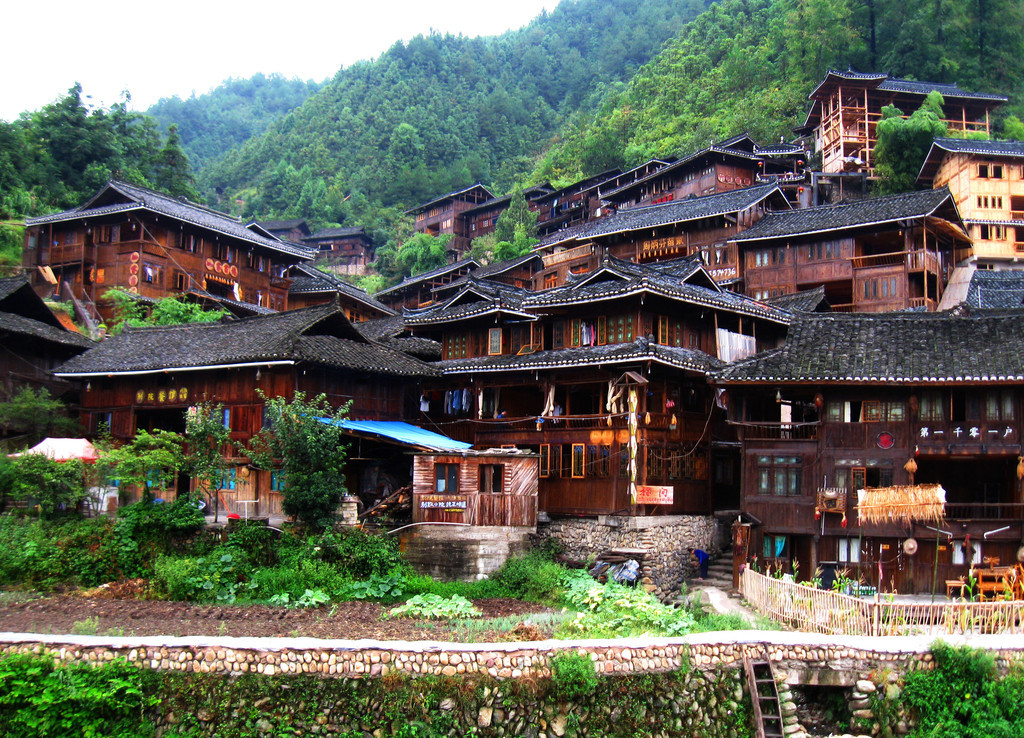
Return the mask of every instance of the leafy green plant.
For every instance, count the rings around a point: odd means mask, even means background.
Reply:
[[[330,531],[308,539],[304,556],[331,564],[352,580],[367,580],[374,576],[386,576],[392,571],[403,566],[397,540],[387,536],[368,533],[358,529],[351,528],[338,531]]]
[[[695,619],[688,610],[675,608],[662,604],[650,594],[640,589],[631,588],[612,582],[602,585],[591,578],[586,572],[575,571],[566,574],[564,578],[566,589],[565,601],[578,611],[576,617],[561,628],[559,632],[569,636],[584,637],[607,637],[644,635],[661,636],[673,636],[687,634],[694,628]]]
[[[447,600],[436,595],[422,594],[411,598],[403,605],[394,608],[388,612],[388,617],[404,617],[434,619],[444,619],[478,617],[483,613],[474,607],[470,601],[455,594]]]
[[[565,652],[558,654],[551,659],[552,685],[554,692],[560,699],[574,701],[592,694],[597,687],[598,679],[594,662],[587,653]]]
[[[344,598],[348,599],[365,600],[369,599],[378,600],[392,600],[400,598],[404,594],[405,584],[405,578],[398,570],[384,576],[376,574],[365,580],[351,582],[348,586],[338,593]]]
[[[78,503],[85,498],[84,483],[84,471],[82,463],[76,460],[61,462],[40,454],[26,454],[16,458],[11,462],[10,473],[5,480],[11,485],[8,491],[9,496],[22,499],[29,499],[36,507],[41,517],[52,518],[60,512],[74,512]]]
[[[511,557],[497,570],[489,578],[499,589],[502,596],[552,604],[559,603],[564,592],[563,579],[566,569],[553,561],[543,552],[535,551],[524,555]]]
[[[241,552],[222,547],[209,556],[197,558],[183,557],[179,558],[165,557],[158,559],[155,569],[155,579],[159,587],[173,599],[202,602],[217,602],[223,604],[233,604],[240,594],[257,589],[259,584],[250,578],[251,570]]]

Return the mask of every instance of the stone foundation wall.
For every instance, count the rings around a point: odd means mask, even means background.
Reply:
[[[657,720],[672,719],[674,729],[651,735],[719,735],[702,729],[733,716],[745,698],[744,657],[767,657],[775,667],[787,736],[806,737],[789,686],[817,684],[844,688],[856,729],[870,735],[894,735],[910,731],[905,716],[897,716],[897,725],[879,725],[871,696],[880,691],[897,698],[901,676],[911,670],[934,668],[931,637],[852,638],[781,632],[739,631],[699,634],[680,639],[645,639],[491,644],[417,643],[304,639],[183,638],[122,638],[5,633],[0,640],[0,653],[48,653],[60,662],[101,664],[121,657],[142,668],[225,677],[258,674],[268,678],[298,675],[346,680],[362,680],[402,674],[502,680],[520,680],[523,685],[551,675],[551,660],[560,653],[572,652],[590,655],[600,676],[625,676],[672,672],[683,677],[669,680]],[[505,721],[509,710],[531,727],[530,735],[544,735],[536,726],[562,726],[575,705],[545,703],[514,689],[519,706],[505,698],[487,701],[496,691],[485,689],[478,715],[464,734]],[[1001,675],[1024,658],[1024,641],[1000,636],[948,637],[953,645],[965,644],[991,652]],[[527,735],[513,726],[488,735]],[[340,726],[336,734],[344,734],[352,726]],[[554,727],[547,737],[565,733]],[[356,718],[374,720],[373,713]],[[313,732],[335,734],[322,728]]]
[[[646,517],[602,516],[596,519],[560,519],[538,525],[538,534],[558,539],[569,556],[583,560],[609,549],[637,549],[645,552],[641,574],[644,585],[660,599],[667,600],[675,596],[684,580],[693,574],[693,568],[686,553],[688,547],[700,548],[711,553],[715,552],[716,520],[711,516],[668,516]]]

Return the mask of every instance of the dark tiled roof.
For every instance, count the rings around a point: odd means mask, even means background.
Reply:
[[[355,328],[366,338],[426,361],[438,361],[441,357],[441,346],[439,342],[427,338],[405,335],[406,331],[403,315],[392,315],[392,316],[356,323]]]
[[[670,347],[652,343],[643,337],[630,343],[543,351],[522,355],[503,355],[441,361],[437,365],[445,375],[468,373],[516,371],[529,371],[573,367],[606,366],[614,364],[652,362],[685,370],[703,373],[722,366],[722,362],[706,353],[693,349]]]
[[[414,214],[422,211],[435,204],[468,192],[477,188],[481,189],[487,195],[488,199],[493,199],[494,195],[485,187],[480,182],[466,187],[452,191],[446,194],[407,210],[405,214]]]
[[[714,375],[715,381],[723,383],[832,382],[865,384],[920,383],[991,383],[1024,380],[1024,310],[988,311],[968,311],[917,313],[902,312],[873,314],[813,313],[795,315],[784,346],[731,364]]]
[[[465,216],[475,212],[488,210],[496,207],[507,206],[511,199],[512,193],[500,197],[496,197],[462,211],[462,215]],[[549,184],[545,184],[532,186],[524,189],[523,194],[528,201],[537,199],[542,196],[554,193],[554,189]]]
[[[297,339],[295,346],[297,359],[312,363],[378,374],[411,377],[439,376],[440,372],[432,366],[392,348],[383,345],[360,342],[329,336],[302,336]]]
[[[138,186],[112,179],[96,196],[79,208],[50,215],[27,219],[26,223],[30,226],[71,220],[131,209],[143,209],[206,228],[217,233],[248,242],[267,249],[304,259],[312,259],[316,252],[300,245],[264,236],[245,226],[240,220],[215,210]],[[104,206],[93,208],[93,203],[108,192],[115,192],[128,199],[129,203]]]
[[[323,229],[303,238],[304,241],[314,241],[332,238],[349,237],[362,235],[365,236],[365,227],[361,226],[356,226],[352,227],[340,227]]]
[[[568,236],[566,231],[559,232],[560,239],[544,243],[548,245],[571,239],[581,240],[683,222],[746,210],[776,192],[782,192],[777,185],[773,183],[734,190],[728,192],[684,199],[666,203],[620,210],[615,214],[586,224],[581,229],[571,229],[572,235]]]
[[[485,279],[511,271],[532,261],[542,262],[542,258],[539,254],[532,252],[518,258],[495,263],[482,266],[470,273],[446,285],[434,289],[450,289],[458,287],[472,279]]]
[[[386,314],[394,314],[393,310],[384,305],[363,290],[341,279],[334,275],[307,264],[299,264],[292,267],[289,272],[290,278],[293,280],[288,293],[302,294],[319,293],[340,293],[352,299],[370,306]]]
[[[917,179],[922,182],[930,182],[934,177],[942,161],[948,153],[955,154],[960,153],[998,159],[1008,158],[1013,159],[1024,158],[1024,141],[1005,141],[941,138],[937,138],[933,142],[919,172]]]
[[[753,152],[757,155],[771,156],[776,155],[797,154],[805,152],[804,146],[797,144],[779,143],[777,144],[762,146],[756,146]]]
[[[7,312],[0,312],[0,331],[24,337],[28,340],[34,341],[38,340],[83,349],[91,348],[96,345],[93,341],[81,334],[54,326],[13,313]]]
[[[407,310],[404,315],[406,326],[432,325],[455,322],[492,314],[509,314],[524,319],[533,320],[537,318],[523,310],[524,301],[533,293],[526,290],[505,285],[500,283],[478,280],[473,278],[454,296],[442,303],[420,310]]]
[[[376,293],[378,297],[398,292],[413,285],[418,284],[438,276],[465,268],[472,270],[479,268],[480,264],[471,258],[465,258],[451,264],[445,265],[423,273],[411,276],[406,278],[399,284]]]
[[[878,81],[877,89],[926,95],[933,91],[938,91],[945,98],[972,98],[1000,102],[1008,101],[1006,96],[966,91],[958,87],[957,83],[940,83],[892,78],[886,74],[874,73],[862,73],[851,71],[829,70],[822,81],[809,96],[813,98],[821,87],[832,78],[837,78],[841,80],[864,81]]]
[[[972,275],[964,303],[974,308],[1016,308],[1024,305],[1024,271],[1008,270],[1003,271],[985,270],[975,270]]]
[[[846,204],[772,212],[768,213],[750,228],[732,237],[738,242],[820,233],[928,216],[952,199],[948,188],[920,191],[864,200]]]
[[[226,310],[231,314],[240,316],[263,315],[270,315],[278,312],[272,308],[219,296],[198,288],[191,288],[187,294],[196,296],[207,302],[215,304]],[[155,304],[156,300],[134,296],[140,301]]]
[[[18,277],[0,278],[0,301],[7,298],[28,284],[27,279],[23,276]]]
[[[578,305],[640,294],[654,294],[692,304],[704,306],[739,314],[758,317],[784,324],[789,322],[790,313],[737,293],[721,290],[703,270],[699,257],[694,256],[669,262],[646,264],[637,264],[611,257],[596,271],[559,287],[530,295],[524,302],[524,308],[538,310],[554,306]]]
[[[337,304],[332,304],[221,323],[194,324],[142,329],[129,329],[119,335],[110,337],[98,346],[63,365],[57,372],[64,374],[82,374],[137,373],[261,362],[314,360],[320,363],[332,362],[340,368],[363,369],[369,360],[367,352],[375,350],[347,320]],[[322,336],[364,346],[347,362],[341,349],[307,348],[308,357],[301,352],[300,338],[307,339]],[[381,356],[379,366],[391,360],[389,354]],[[309,347],[322,345],[312,341]],[[402,367],[398,367],[394,373],[402,373]]]
[[[830,307],[825,295],[824,285],[815,288],[770,298],[764,301],[768,304],[790,312],[816,312]]]
[[[279,220],[257,221],[258,225],[269,231],[285,230],[289,230],[307,225],[305,219],[291,219],[289,220]]]
[[[620,194],[650,181],[658,179],[666,174],[688,165],[697,160],[710,155],[717,155],[742,159],[752,162],[758,161],[758,157],[749,151],[729,148],[725,145],[713,145],[684,157],[654,172],[615,189],[602,193],[602,198],[611,199]]]

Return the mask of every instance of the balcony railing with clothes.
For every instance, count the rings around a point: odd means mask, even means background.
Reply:
[[[728,421],[730,425],[740,428],[744,438],[748,440],[816,440],[818,435],[819,422],[792,422],[788,423],[776,422],[754,422]]]

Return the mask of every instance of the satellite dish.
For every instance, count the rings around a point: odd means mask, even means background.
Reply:
[[[903,550],[905,554],[909,556],[913,556],[917,553],[918,549],[918,542],[913,538],[906,538],[903,543]]]

